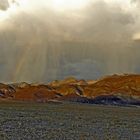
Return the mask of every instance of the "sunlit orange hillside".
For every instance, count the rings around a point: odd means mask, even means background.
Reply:
[[[130,74],[132,75],[117,75],[107,76],[96,81],[92,80],[88,81],[84,80],[78,80],[72,77],[66,79],[61,81],[54,81],[46,85],[33,84],[23,83],[19,83],[7,85],[5,84],[0,84],[0,96],[1,100],[5,100],[28,101],[42,102],[55,101],[68,101],[77,102],[101,104],[130,104],[139,105],[140,103],[140,75],[134,75]]]

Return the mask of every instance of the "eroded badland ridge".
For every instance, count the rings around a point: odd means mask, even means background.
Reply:
[[[47,102],[60,102],[64,101],[79,102],[83,103],[100,104],[121,105],[140,105],[140,75],[128,74],[124,74],[126,75],[115,75],[107,76],[101,79],[95,81],[93,80],[78,80],[72,77],[59,81],[54,81],[46,85],[44,84],[30,84],[23,82],[24,83],[8,84],[0,84],[0,100],[6,101],[13,100],[20,101],[24,101]]]

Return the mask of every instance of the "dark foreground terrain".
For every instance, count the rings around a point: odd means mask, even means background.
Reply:
[[[140,140],[140,108],[132,107],[122,107],[100,106],[84,104],[77,104],[67,103],[59,104],[49,103],[45,104],[33,103],[25,103],[10,102],[12,103],[4,102],[0,102],[0,140],[59,140]]]

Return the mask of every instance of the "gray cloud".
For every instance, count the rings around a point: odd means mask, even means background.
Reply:
[[[138,63],[140,49],[137,44],[132,38],[132,37],[137,30],[136,26],[138,21],[135,17],[136,11],[132,13],[123,9],[118,5],[110,4],[102,1],[98,1],[90,5],[82,11],[74,11],[71,13],[59,13],[45,7],[43,1],[36,9],[31,6],[32,10],[25,10],[15,15],[6,21],[3,27],[0,27],[0,58],[1,56],[0,65],[0,70],[1,80],[6,81],[19,81],[44,82],[63,78],[66,76],[73,75],[79,78],[91,79],[89,77],[96,78],[105,74],[138,72],[138,68],[139,62]]]
[[[138,0],[131,0],[132,3],[136,3],[139,7],[140,1]]]
[[[9,6],[9,4],[8,0],[0,0],[0,10],[7,10]]]

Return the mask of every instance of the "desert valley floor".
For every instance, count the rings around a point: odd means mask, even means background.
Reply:
[[[87,104],[67,103],[63,103],[59,104],[53,103],[49,103],[41,104],[43,103],[11,102],[0,102],[0,140],[59,140],[140,140],[140,107],[122,107],[114,106],[92,105]]]

